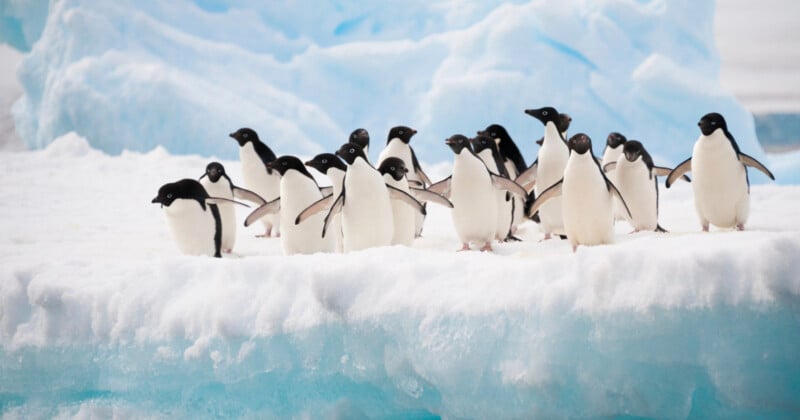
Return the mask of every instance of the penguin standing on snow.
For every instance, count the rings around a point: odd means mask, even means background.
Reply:
[[[501,124],[493,124],[488,126],[485,130],[478,132],[478,135],[486,135],[494,139],[497,145],[500,156],[505,166],[508,177],[513,180],[526,170],[528,166],[518,148],[508,132]],[[512,235],[515,233],[519,224],[524,221],[524,202],[519,202],[519,197],[512,195],[511,197],[514,210],[511,228]]]
[[[611,132],[608,136],[601,160],[601,165],[604,169],[614,167],[608,165],[613,162],[617,162],[618,158],[622,154],[624,145],[627,141],[627,138],[623,135],[617,132]],[[615,203],[615,220],[626,220],[625,214],[624,210],[620,208],[618,203]],[[612,183],[616,184],[616,175],[614,169],[608,169],[606,175]]]
[[[527,194],[523,188],[507,178],[491,173],[481,159],[474,154],[471,148],[469,139],[462,135],[453,135],[445,142],[455,154],[453,172],[451,176],[432,185],[429,191],[438,193],[449,199],[453,203],[452,216],[454,227],[462,243],[461,251],[470,250],[470,243],[482,244],[481,251],[492,251],[491,243],[496,233],[498,204],[495,194],[495,189],[504,189],[519,195],[524,198]]]
[[[394,245],[402,245],[411,246],[415,237],[415,210],[403,202],[392,200],[392,208],[394,231],[393,238],[391,242]],[[383,176],[385,183],[402,191],[410,194],[409,185],[407,179],[407,175],[408,171],[403,160],[397,157],[388,157],[379,165],[378,170]]]
[[[228,135],[236,140],[240,147],[239,151],[243,177],[245,187],[259,195],[265,200],[270,201],[276,199],[280,193],[280,175],[266,166],[277,158],[269,147],[260,140],[256,132],[249,128],[242,128]],[[278,214],[268,214],[261,220],[265,228],[265,233],[258,237],[280,236],[280,218]]]
[[[347,167],[343,161],[337,156],[331,153],[324,153],[316,156],[309,161],[305,162],[305,165],[315,169],[321,173],[327,175],[331,183],[330,193],[324,187],[321,190],[325,196],[330,195],[335,198],[341,194],[343,187],[343,182]],[[337,214],[332,217],[329,229],[336,242],[336,248],[337,252],[343,252],[343,237],[341,227],[341,214]]]
[[[578,245],[594,245],[611,243],[613,239],[613,226],[614,222],[612,202],[614,196],[620,200],[628,213],[625,203],[616,187],[608,180],[592,152],[590,137],[580,132],[569,139],[570,155],[562,179],[541,193],[532,204],[529,215],[540,209],[544,204],[558,196],[563,198],[562,207],[564,228],[574,252]]]
[[[309,254],[319,252],[332,252],[335,247],[335,240],[332,236],[321,237],[319,233],[323,223],[323,215],[318,215],[311,217],[302,225],[295,225],[294,220],[300,212],[313,203],[322,198],[322,194],[316,182],[299,158],[292,156],[281,156],[267,166],[281,175],[280,194],[278,198],[259,207],[248,216],[245,222],[245,227],[269,213],[279,213],[281,218],[282,232],[280,239],[284,255],[303,254]]]
[[[166,184],[159,188],[157,196],[152,199],[151,203],[159,203],[164,210],[167,222],[173,237],[179,248],[183,254],[221,257],[223,229],[218,203],[229,202],[244,205],[221,197],[211,197],[200,183],[192,179],[184,179],[173,183]]]
[[[495,239],[501,242],[520,239],[513,236],[511,231],[513,226],[515,210],[515,203],[513,194],[507,191],[495,189],[494,193],[498,204],[497,209],[497,218]],[[490,136],[479,134],[476,137],[470,140],[475,155],[479,157],[487,167],[489,171],[506,178],[509,178],[509,174],[501,156],[496,142]]]
[[[672,169],[655,166],[651,157],[640,141],[632,140],[624,142],[623,150],[616,162],[609,163],[603,167],[607,173],[615,175],[614,179],[608,176],[611,181],[618,189],[628,207],[630,215],[625,217],[636,232],[643,231],[667,232],[658,223],[658,216],[659,194],[657,176],[667,176]],[[614,206],[625,212],[621,205]]]
[[[379,156],[378,161],[378,166],[386,159],[390,157],[396,157],[401,159],[409,170],[407,177],[410,186],[419,187],[424,188],[432,183],[420,166],[415,153],[413,149],[410,145],[410,140],[418,131],[405,126],[394,126],[388,133],[386,146]],[[415,235],[420,236],[425,217],[418,213],[415,217]]]
[[[424,214],[425,210],[421,203],[408,194],[393,187],[386,185],[382,176],[375,168],[370,165],[362,148],[355,143],[346,143],[336,152],[347,164],[342,191],[337,197],[328,196],[311,205],[300,213],[295,220],[296,224],[302,223],[310,217],[328,208],[321,235],[326,236],[332,216],[341,212],[344,253],[373,247],[391,245],[394,233],[394,223],[390,199],[402,200]]]
[[[200,177],[199,181],[209,195],[233,200],[234,197],[256,203],[258,205],[262,205],[267,202],[257,194],[251,191],[235,186],[226,173],[223,165],[218,162],[212,162],[207,165],[205,173]],[[235,210],[232,202],[221,202],[218,205],[222,223],[222,252],[227,253],[231,253],[236,239],[236,217]]]
[[[742,231],[749,215],[749,180],[746,167],[750,166],[759,170],[773,180],[774,176],[764,165],[755,159],[741,152],[734,138],[728,130],[725,119],[718,113],[709,113],[702,117],[698,124],[701,134],[695,144],[692,156],[677,166],[669,175],[666,182],[667,189],[678,177],[691,170],[696,209],[703,231],[709,231],[709,223],[722,228],[733,228]]]

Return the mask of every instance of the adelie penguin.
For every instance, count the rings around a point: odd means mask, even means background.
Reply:
[[[612,202],[614,198],[620,200],[628,215],[627,206],[617,188],[608,180],[592,152],[590,137],[580,132],[569,139],[570,155],[562,179],[541,193],[532,204],[530,214],[540,209],[545,203],[558,197],[563,197],[562,205],[564,229],[574,252],[578,245],[592,245],[607,244],[613,242],[614,222]]]
[[[343,161],[337,156],[331,153],[323,153],[316,156],[309,161],[305,162],[306,166],[313,168],[328,177],[331,183],[330,191],[326,188],[320,188],[325,196],[332,195],[333,199],[341,194],[343,187],[343,182],[347,167]],[[336,241],[336,248],[337,252],[343,252],[343,238],[341,226],[341,214],[337,214],[332,217],[329,230]],[[359,129],[365,132],[367,130]]]
[[[509,192],[504,190],[495,190],[495,194],[497,202],[497,218],[495,239],[501,242],[520,239],[513,236],[512,229],[514,225],[515,205],[516,203],[515,196]],[[475,155],[479,157],[491,172],[509,179],[509,174],[496,143],[493,138],[487,135],[479,133],[476,137],[470,140]]]
[[[199,181],[209,195],[224,198],[231,200],[235,198],[249,201],[259,205],[267,203],[262,197],[252,191],[241,188],[233,184],[226,172],[224,166],[218,162],[212,162],[207,165],[205,173],[200,177]],[[225,253],[231,253],[235,243],[237,230],[234,204],[230,202],[223,202],[218,204],[220,214],[222,223],[222,251]]]
[[[526,170],[528,166],[517,146],[506,129],[501,124],[492,124],[476,134],[489,136],[496,142],[499,154],[504,164],[509,178],[513,180]],[[514,208],[511,231],[512,235],[516,233],[517,228],[520,223],[524,221],[524,202],[520,202],[518,197],[512,196],[512,204]],[[531,190],[526,188],[527,192]]]
[[[244,186],[257,194],[267,201],[275,200],[279,195],[281,176],[276,172],[267,168],[267,164],[275,160],[276,156],[270,148],[260,140],[258,134],[250,128],[241,128],[228,136],[236,140],[240,147],[239,151],[242,168]],[[260,220],[266,229],[263,235],[257,235],[261,237],[280,236],[280,219],[279,214],[269,214]]]
[[[204,255],[216,257],[221,257],[223,230],[223,224],[218,206],[219,203],[234,203],[247,206],[221,197],[211,197],[198,181],[191,179],[184,179],[179,181],[161,186],[156,197],[150,202],[160,204],[164,210],[167,222],[172,235],[181,252],[190,255]]]
[[[337,197],[329,196],[314,203],[300,213],[295,220],[296,225],[302,223],[310,217],[328,209],[324,222],[321,235],[326,236],[332,216],[341,212],[344,253],[373,247],[391,245],[394,233],[394,223],[390,199],[399,199],[421,212],[425,212],[422,204],[408,194],[385,184],[383,177],[368,161],[363,149],[355,143],[346,143],[336,152],[347,164],[342,191]]]
[[[388,132],[386,146],[380,154],[378,160],[378,167],[386,159],[390,157],[396,157],[401,159],[409,170],[407,177],[409,185],[418,188],[425,188],[432,183],[420,166],[415,153],[413,149],[410,145],[411,138],[418,132],[410,127],[402,126],[395,126]],[[415,235],[418,236],[421,234],[424,217],[419,212],[415,218]]]
[[[774,176],[764,165],[752,157],[741,152],[733,136],[728,130],[725,119],[718,113],[710,113],[703,116],[698,124],[701,133],[694,146],[692,156],[677,166],[669,175],[666,182],[667,189],[679,177],[688,171],[692,171],[692,183],[696,209],[703,231],[708,231],[710,224],[723,228],[735,228],[742,231],[749,215],[750,205],[749,181],[746,166],[754,167],[774,181]]]
[[[295,219],[305,208],[324,197],[318,185],[301,160],[293,156],[281,156],[269,164],[269,168],[277,172],[281,176],[279,197],[261,206],[250,214],[245,221],[245,227],[269,213],[280,214],[282,229],[280,240],[284,255],[303,254],[310,254],[320,252],[332,252],[335,248],[335,239],[333,235],[324,237],[319,234],[324,222],[323,215],[319,214],[309,217],[303,225],[294,224]]]
[[[624,145],[627,141],[626,137],[620,133],[616,132],[612,132],[608,136],[601,160],[601,165],[604,169],[613,167],[608,165],[617,161],[623,150]],[[615,212],[615,220],[625,220],[626,218],[623,209],[621,209],[617,203],[614,204]],[[610,181],[616,184],[616,175],[613,169],[608,169],[606,174]]]
[[[630,213],[629,218],[621,205],[615,202],[615,213],[618,208],[634,229],[632,233],[642,231],[650,231],[667,232],[659,225],[658,218],[659,194],[657,176],[666,176],[671,172],[670,168],[655,166],[651,157],[640,141],[630,140],[622,146],[622,150],[616,161],[608,163],[603,167],[609,179],[618,189],[624,199]],[[615,174],[614,179],[608,174]]]
[[[496,237],[498,202],[495,192],[497,188],[518,194],[524,202],[527,193],[521,186],[506,178],[491,172],[479,157],[475,155],[471,148],[469,139],[462,135],[453,135],[445,141],[455,155],[452,175],[447,178],[432,185],[428,190],[441,194],[453,203],[452,216],[454,227],[462,243],[461,251],[469,250],[471,242],[481,246],[480,251],[492,251],[491,241]]]

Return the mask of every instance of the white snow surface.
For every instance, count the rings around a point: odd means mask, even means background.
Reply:
[[[797,394],[800,300],[800,221],[797,217],[800,186],[753,185],[752,208],[746,231],[699,232],[690,185],[681,181],[668,191],[661,186],[661,225],[672,232],[628,234],[630,226],[618,224],[613,245],[580,248],[573,254],[567,241],[546,241],[532,222],[522,225],[522,242],[495,245],[496,253],[454,252],[459,246],[448,209],[430,204],[423,237],[411,247],[385,247],[350,253],[282,257],[278,239],[256,239],[257,227],[241,228],[234,253],[221,259],[181,256],[171,239],[160,207],[149,202],[163,183],[201,175],[210,158],[171,155],[162,148],[111,156],[91,148],[86,140],[71,132],[40,151],[0,152],[0,165],[7,175],[0,178],[0,312],[0,407],[7,416],[156,416],[233,415],[237,417],[439,415],[447,417],[546,417],[623,415],[685,417],[798,412]],[[222,160],[234,182],[242,182],[239,162]],[[448,175],[448,164],[426,168],[434,180]]]

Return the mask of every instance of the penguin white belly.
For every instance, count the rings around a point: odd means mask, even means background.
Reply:
[[[236,239],[237,230],[236,221],[236,216],[234,204],[230,203],[217,203],[219,209],[222,226],[222,231],[221,248],[223,252],[229,252],[233,249]],[[206,176],[200,181],[210,197],[217,197],[230,199],[234,198],[229,182],[225,178],[221,178],[216,182],[211,182]]]
[[[344,251],[349,252],[373,247],[390,245],[393,237],[393,218],[389,194],[382,177],[375,169],[361,159],[357,159],[355,163],[348,168],[348,172],[345,178],[345,200],[342,210],[342,226]]]
[[[415,236],[415,213],[419,213],[406,203],[396,200],[391,200],[391,204],[394,224],[394,229],[393,238],[391,242],[394,245],[401,245],[412,246]],[[409,194],[409,189],[407,181],[404,178],[399,181],[394,180],[389,174],[384,174],[384,182]]]
[[[513,216],[512,211],[512,202],[510,197],[506,201],[507,191],[494,189],[493,193],[497,202],[497,218],[495,226],[495,238],[499,241],[504,241],[508,235],[510,230]],[[500,173],[494,160],[491,150],[486,149],[477,154],[487,167],[496,174]]]
[[[710,136],[703,136],[696,142],[692,157],[692,184],[694,192],[696,209],[703,225],[709,222],[717,227],[729,228],[746,222],[749,215],[749,196],[745,168],[738,159],[727,138],[718,130]]]
[[[378,161],[378,167],[387,157],[395,157],[400,158],[408,169],[407,178],[408,181],[416,181],[421,182],[421,180],[414,170],[413,161],[410,146],[398,139],[393,139],[386,146],[379,156]],[[415,236],[421,233],[425,217],[426,216],[419,212],[414,212],[414,216]]]
[[[606,147],[601,162],[601,168],[605,168],[605,165],[612,162],[618,162],[619,155],[622,155],[623,148],[622,144],[616,148]],[[612,204],[614,208],[615,220],[628,220],[627,214],[621,204],[615,200]],[[606,173],[607,178],[614,184],[617,185],[617,169]]]
[[[454,227],[462,243],[474,242],[483,244],[492,240],[495,236],[497,219],[497,201],[490,177],[484,164],[468,152],[461,152],[455,159],[450,188],[451,192],[450,199],[453,204],[452,215]]]
[[[569,240],[573,246],[582,245],[593,245],[609,243],[613,241],[613,223],[612,196],[608,191],[604,180],[590,154],[586,153],[570,160],[565,170],[564,181],[562,187],[564,229]]]
[[[625,218],[635,230],[652,231],[656,229],[658,222],[657,194],[654,176],[650,178],[650,172],[645,164],[639,159],[632,163],[623,156],[618,159],[616,167],[616,185],[627,205],[632,217],[628,217],[625,213]],[[616,216],[616,210],[624,207],[613,199]]]
[[[540,195],[543,191],[557,182],[564,176],[564,172],[569,156],[569,152],[566,147],[559,144],[553,144],[549,141],[545,141],[539,151],[538,158],[538,163],[536,184],[534,189],[536,196]],[[539,215],[541,222],[541,228],[545,234],[551,233],[555,233],[559,234],[564,233],[564,228],[562,206],[562,197],[557,197],[550,200],[539,208]],[[560,138],[555,141],[561,141]]]
[[[280,215],[282,228],[280,240],[284,255],[303,254],[309,254],[319,252],[332,252],[335,245],[334,235],[327,234],[323,239],[321,234],[325,216],[324,212],[317,213],[300,224],[295,224],[294,221],[301,211],[322,197],[317,184],[307,177],[293,170],[286,172],[282,178],[280,187],[281,205]]]
[[[328,234],[334,237],[336,252],[343,252],[343,237],[341,223],[341,213],[338,213],[333,216],[329,226]],[[335,199],[341,194],[345,172],[335,168],[330,168],[326,173],[331,181],[333,189],[332,190],[332,197]]]
[[[512,234],[516,231],[517,226],[522,223],[525,219],[524,214],[524,202],[520,202],[520,200],[518,196],[512,194],[513,207],[512,222]],[[507,171],[513,181],[519,174],[516,169],[516,166],[510,161],[506,161],[505,164]]]
[[[180,251],[185,254],[214,256],[216,249],[214,241],[216,230],[215,221],[209,207],[204,211],[196,200],[184,199],[175,199],[169,207],[164,207],[167,223],[174,239]]]
[[[249,142],[240,148],[240,158],[242,165],[242,174],[245,187],[259,195],[267,201],[271,201],[277,198],[280,194],[280,183],[281,177],[277,171],[272,171],[272,175],[268,173],[264,164],[256,152],[252,144]],[[274,235],[280,231],[280,213],[265,215],[261,220],[267,230],[272,230]]]

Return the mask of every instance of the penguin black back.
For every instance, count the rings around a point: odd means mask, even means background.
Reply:
[[[502,158],[512,161],[518,173],[524,172],[528,167],[522,155],[517,146],[507,131],[502,125],[497,124],[493,124],[477,134],[482,134],[487,135],[496,141],[498,146],[499,152]]]

